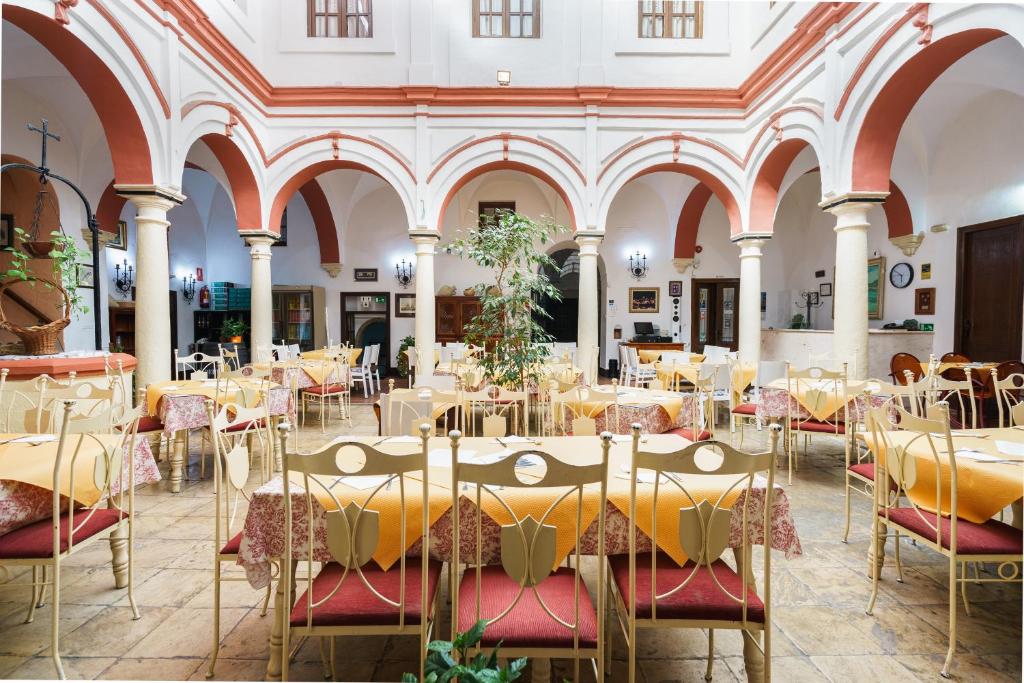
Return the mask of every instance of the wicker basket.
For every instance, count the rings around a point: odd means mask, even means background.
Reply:
[[[0,285],[0,329],[8,330],[17,336],[24,344],[26,354],[35,356],[57,354],[57,343],[64,329],[70,324],[71,306],[70,298],[62,286],[51,280],[43,278],[31,278],[28,280],[47,284],[58,291],[64,298],[64,314],[62,318],[43,325],[22,326],[8,321],[3,308],[4,295],[9,288],[16,284],[27,281],[18,279],[8,281]]]

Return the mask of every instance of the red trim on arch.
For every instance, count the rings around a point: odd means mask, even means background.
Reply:
[[[772,232],[778,201],[778,194],[784,177],[795,158],[808,144],[804,139],[790,138],[777,144],[768,155],[758,172],[752,192],[749,220],[750,230],[758,232]]]
[[[894,182],[890,181],[889,194],[882,207],[884,211],[888,227],[888,237],[893,238],[912,234],[914,231],[911,211],[907,200],[901,190]]]
[[[63,27],[52,18],[18,6],[3,3],[2,16],[41,43],[73,76],[88,98],[101,122],[114,167],[116,182],[126,184],[153,184],[153,171],[148,142],[142,125],[134,106],[115,76],[103,61],[75,35]]]
[[[98,203],[96,211],[96,216],[97,222],[101,230],[115,234],[117,233],[117,225],[124,206],[128,199],[118,195],[114,187],[115,183],[111,181],[102,194]]]
[[[283,212],[289,200],[301,187],[321,174],[334,170],[356,170],[368,173],[380,177],[378,173],[366,166],[354,162],[342,160],[327,160],[312,164],[301,170],[285,183],[275,197],[268,219],[267,229],[275,234],[279,234]]]
[[[318,182],[314,179],[302,185],[299,190],[312,216],[318,239],[321,263],[340,263],[340,250],[336,226],[326,195]]]
[[[473,179],[490,171],[505,170],[519,171],[534,176],[549,185],[559,196],[565,205],[569,215],[571,229],[575,231],[577,227],[573,207],[564,189],[546,173],[532,166],[519,162],[508,160],[499,160],[479,166],[470,171],[459,179],[452,187],[443,201],[438,217],[437,230],[441,229],[446,211],[451,201],[462,188]]]
[[[651,166],[634,175],[628,182],[651,173],[662,172],[675,172],[691,176],[707,186],[725,207],[730,224],[730,229],[732,236],[742,232],[742,224],[739,206],[733,195],[722,181],[704,169],[692,165],[679,163],[665,163]]]
[[[677,221],[674,251],[674,258],[694,258],[698,231],[701,219],[708,203],[713,194],[711,189],[702,182],[696,185],[690,193],[683,205]]]
[[[948,67],[973,50],[1004,35],[1003,31],[996,29],[971,29],[943,38],[924,47],[900,67],[885,84],[869,108],[859,132],[853,158],[852,189],[856,191],[886,191],[889,187],[891,164],[899,134],[910,111],[928,88]]]
[[[227,177],[235,207],[236,227],[241,230],[259,230],[263,228],[261,218],[261,202],[259,188],[254,174],[247,160],[235,143],[222,134],[209,133],[200,138],[217,158]]]

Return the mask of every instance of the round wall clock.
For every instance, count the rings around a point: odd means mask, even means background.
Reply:
[[[913,280],[914,274],[913,267],[908,263],[903,262],[895,264],[890,271],[889,277],[891,284],[895,287],[900,289],[905,288],[910,285]]]

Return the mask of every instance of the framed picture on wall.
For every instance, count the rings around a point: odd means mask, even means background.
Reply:
[[[631,287],[629,290],[629,313],[658,313],[660,302],[660,288],[656,287]]]
[[[378,282],[378,269],[374,268],[354,268],[354,280],[357,282]]]
[[[669,288],[668,295],[671,297],[682,297],[682,281],[669,281]]]
[[[77,263],[77,286],[81,288],[95,288],[95,274],[92,264]]]
[[[867,287],[868,301],[868,318],[875,320],[882,319],[884,310],[884,289],[886,269],[884,256],[868,259]]]
[[[822,297],[832,297],[832,283],[819,283],[819,295]]]
[[[405,293],[395,293],[395,317],[402,318],[414,318],[416,310],[415,294]]]
[[[0,249],[11,247],[15,247],[14,240],[14,221],[13,214],[6,214],[0,214]]]
[[[915,315],[935,315],[935,287],[929,288],[919,288],[915,289]]]
[[[114,238],[107,243],[107,248],[122,250],[127,250],[128,244],[127,225],[125,221],[118,221],[117,226],[117,230]]]

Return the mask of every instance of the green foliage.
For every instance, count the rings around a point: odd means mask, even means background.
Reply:
[[[399,375],[404,378],[409,376],[410,369],[408,362],[408,357],[405,351],[411,347],[415,347],[415,337],[410,335],[401,340],[398,352],[396,366]]]
[[[493,344],[493,353],[486,353],[479,363],[486,380],[493,384],[516,389],[540,380],[540,365],[548,352],[537,343],[550,343],[552,339],[537,322],[537,318],[551,318],[539,303],[546,297],[556,301],[561,300],[560,291],[549,282],[544,267],[554,267],[554,261],[536,246],[548,244],[554,234],[564,231],[563,227],[546,218],[537,221],[508,210],[498,210],[493,218],[487,217],[480,228],[472,229],[451,244],[450,251],[494,271],[494,282],[476,284],[475,289],[481,300],[481,313],[466,326],[467,342],[481,346]]]
[[[469,657],[468,651],[480,642],[487,622],[481,619],[469,631],[457,634],[454,642],[442,641],[433,641],[428,644],[429,653],[426,659],[424,668],[425,676],[423,683],[447,683],[456,678],[462,683],[503,683],[518,680],[527,664],[527,658],[521,658],[511,661],[505,669],[498,665],[498,650],[497,646],[489,655],[482,652],[477,653],[474,657]],[[403,683],[417,683],[417,677],[407,672],[402,679]],[[452,655],[453,651],[458,653],[457,661]]]
[[[52,247],[47,256],[52,260],[53,270],[53,279],[61,284],[67,294],[71,304],[71,314],[87,314],[89,309],[79,291],[78,280],[78,265],[91,261],[91,253],[78,247],[73,238],[58,230],[50,232]],[[10,252],[12,257],[11,267],[5,272],[7,277],[28,281],[32,287],[36,283],[36,276],[29,272],[29,262],[32,258],[24,249],[24,244],[32,239],[24,229],[15,227],[14,231],[18,242],[18,247],[9,247],[5,250]],[[54,288],[48,283],[42,283],[48,288]],[[63,308],[63,301],[58,305]]]
[[[226,337],[231,337],[242,336],[248,331],[249,327],[241,318],[235,319],[229,318],[224,320],[221,327],[221,334]]]

